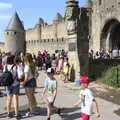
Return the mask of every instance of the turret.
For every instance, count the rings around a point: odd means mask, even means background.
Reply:
[[[60,22],[64,19],[63,18],[61,14],[59,13],[57,13],[53,20],[53,23]]]
[[[37,35],[36,34],[37,40],[39,40],[41,39],[41,28],[44,27],[45,24],[43,18],[39,18],[35,26],[36,31]]]
[[[6,51],[11,52],[13,54],[17,52],[25,52],[25,33],[23,24],[18,15],[16,11],[15,13],[11,19],[5,31],[5,45]]]
[[[41,26],[39,25],[44,25],[44,21],[43,18],[39,18],[36,24],[36,26],[38,25]]]

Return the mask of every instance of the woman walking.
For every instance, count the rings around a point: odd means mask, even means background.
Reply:
[[[34,61],[33,63],[32,55],[30,53],[26,53],[24,60],[24,66],[25,64],[24,68],[24,72],[25,76],[23,83],[23,87],[24,86],[27,97],[28,98],[29,108],[30,111],[27,113],[26,112],[26,116],[31,116],[35,114],[36,114],[36,104],[37,106],[35,95],[34,94],[36,86],[35,71],[36,71]]]

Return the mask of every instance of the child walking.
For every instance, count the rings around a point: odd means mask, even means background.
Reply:
[[[99,108],[98,110],[98,105],[93,95],[92,96],[92,91],[88,88],[89,80],[90,79],[86,76],[82,76],[80,79],[82,84],[81,83],[82,90],[80,92],[80,99],[73,105],[74,107],[77,106],[81,105],[81,110],[82,120],[90,120],[90,116],[92,113],[93,105],[93,103],[96,109],[96,116],[99,117],[100,117]]]
[[[53,77],[54,73],[54,69],[50,68],[48,68],[47,71],[48,78],[45,80],[44,90],[43,91],[43,95],[45,99],[45,101],[47,105],[47,116],[48,116],[47,120],[50,120],[51,112],[52,109],[57,109],[57,113],[60,114],[60,109],[54,106],[54,102],[56,98],[57,92],[57,82],[55,78]]]

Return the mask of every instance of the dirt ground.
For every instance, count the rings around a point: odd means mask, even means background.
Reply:
[[[105,85],[101,83],[93,83],[91,84],[90,85],[91,90],[92,89],[95,96],[106,100],[115,104],[120,105],[120,89],[115,89],[111,87]],[[120,116],[120,109],[116,110],[118,111],[114,111],[116,114]]]

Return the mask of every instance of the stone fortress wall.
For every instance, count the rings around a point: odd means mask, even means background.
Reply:
[[[56,18],[57,19],[52,22],[54,23],[47,25],[49,24],[44,23],[44,22],[41,17],[38,22],[35,26],[34,28],[26,30],[26,48],[28,52],[37,52],[38,50],[43,51],[43,50],[47,50],[51,53],[52,53],[56,50],[60,50],[63,49],[67,50],[67,37],[68,37],[67,33],[66,22],[62,19],[59,18],[59,16],[62,16],[58,13],[57,12]]]
[[[116,28],[115,27],[119,26],[120,18],[119,11],[120,13],[120,0],[97,0],[93,2],[92,11],[91,10],[92,16],[92,21],[91,32],[92,30],[91,34],[91,38],[90,42],[89,47],[95,51],[97,51],[101,49],[102,48],[106,49],[107,50],[112,49],[116,46],[112,45],[114,46],[111,45],[115,43],[110,41],[112,38],[114,42],[115,36],[114,38],[115,35],[113,35],[113,37],[111,37],[113,32]],[[120,42],[118,43],[117,41],[117,44],[120,44]],[[119,37],[118,39],[120,39]]]
[[[111,49],[117,45],[111,45],[114,43],[114,39],[117,39],[117,41],[120,41],[119,38],[120,39],[118,34],[120,33],[120,29],[117,34],[112,35],[110,34],[114,32],[112,31],[117,31],[116,29],[120,28],[120,23],[119,25],[120,17],[119,13],[120,9],[120,0],[96,0],[90,4],[90,0],[88,0],[88,6],[85,8],[90,8],[89,11],[90,20],[89,24],[89,48],[95,50],[93,51],[97,51],[101,49],[101,48],[110,49]],[[68,38],[66,21],[64,19],[58,12],[54,19],[52,24],[48,25],[47,22],[46,24],[42,18],[40,18],[34,27],[30,29],[25,30],[25,34],[26,48],[27,52],[35,52],[39,50],[41,51],[45,49],[49,51],[50,53],[57,49],[63,49],[68,50]],[[4,50],[4,45],[1,45],[2,49]],[[120,42],[115,42],[119,44],[120,44]],[[7,39],[10,37],[8,36],[7,35],[8,38]],[[79,15],[80,16],[81,12]],[[117,28],[115,27],[118,26]]]
[[[0,49],[1,51],[5,51],[4,45],[5,47],[4,43],[0,42]]]

